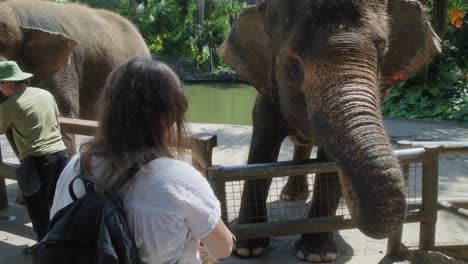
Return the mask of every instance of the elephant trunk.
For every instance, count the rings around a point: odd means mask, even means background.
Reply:
[[[363,63],[364,56],[352,58],[348,57],[342,62],[333,64],[340,69],[332,71],[339,74],[327,79],[320,88],[311,89],[308,106],[308,113],[314,128],[314,135],[332,158],[336,161],[340,171],[339,176],[343,194],[350,210],[353,219],[363,233],[373,238],[386,238],[397,229],[404,219],[406,207],[405,190],[405,181],[398,161],[392,150],[388,137],[384,129],[381,116],[376,74],[377,70],[376,61],[371,59]]]

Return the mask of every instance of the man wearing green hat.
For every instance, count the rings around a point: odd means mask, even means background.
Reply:
[[[49,210],[52,204],[57,179],[66,164],[67,158],[65,148],[59,128],[58,117],[59,113],[54,97],[46,90],[26,86],[26,80],[32,77],[30,73],[22,72],[15,61],[0,61],[0,90],[7,98],[0,106],[0,134],[4,134],[8,129],[12,130],[13,138],[18,150],[18,156],[20,160],[20,165],[16,173],[18,185],[25,199],[27,209],[35,232],[39,241],[45,236],[49,222]],[[25,248],[24,253],[31,253],[34,247]]]

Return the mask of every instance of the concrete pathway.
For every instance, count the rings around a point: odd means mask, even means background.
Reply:
[[[22,264],[31,263],[31,258],[21,254],[21,249],[34,243],[34,235],[25,208],[17,204],[15,200],[18,189],[15,181],[7,180],[7,186],[10,205],[6,210],[0,211],[0,263],[11,264]],[[240,165],[246,163],[249,144],[251,137],[251,126],[222,125],[214,124],[191,124],[192,133],[206,132],[218,134],[218,147],[214,149],[213,164],[228,165]],[[384,122],[393,143],[403,139],[426,141],[468,141],[468,126],[459,124],[432,122],[423,122],[391,119]],[[356,230],[348,230],[334,233],[340,247],[340,257],[335,263],[395,263],[383,259],[386,251],[386,240],[374,240],[366,237]],[[441,157],[440,166],[439,197],[460,196],[468,197],[468,156],[454,156],[450,157]],[[240,259],[234,256],[219,263],[233,264],[268,263],[274,264],[287,263],[305,263],[295,259],[293,245],[298,236],[274,237],[268,253],[259,258],[249,259]],[[439,211],[436,238],[436,244],[459,244],[468,245],[468,223]],[[403,242],[407,245],[418,245],[419,229],[418,224],[405,224],[404,229]],[[6,162],[18,162],[3,136],[0,139],[3,157]],[[280,153],[280,160],[289,160],[292,156],[293,145],[286,139]]]

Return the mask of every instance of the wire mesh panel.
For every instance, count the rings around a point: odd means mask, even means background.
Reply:
[[[316,209],[316,213],[325,216],[329,214],[328,212],[321,212],[320,209],[324,210],[330,205],[324,204],[328,201],[323,197],[314,197],[314,188],[315,174],[307,175],[306,197],[299,200],[285,200],[281,198],[282,191],[290,177],[277,177],[273,178],[268,193],[266,202],[267,218],[269,222],[278,222],[307,217],[308,212],[313,198],[318,200],[319,205]],[[239,215],[242,193],[244,185],[244,181],[234,181],[230,182],[226,182],[226,196],[227,210],[228,214],[227,219],[230,224],[235,224]],[[316,188],[315,192],[323,195],[339,192],[339,183],[337,178],[333,176],[333,179],[323,183],[319,188]],[[350,215],[344,202],[340,198],[336,215]],[[289,189],[291,194],[303,195],[304,191],[304,185],[299,185]],[[250,201],[256,201],[253,199],[247,199]],[[257,205],[251,204],[251,208]],[[291,176],[294,177],[303,177],[301,176]],[[301,190],[295,190],[295,187]]]
[[[300,178],[304,176],[278,177],[274,177],[271,181],[266,201],[267,222],[280,222],[284,221],[304,218],[308,217],[313,199],[315,201],[312,214],[314,216],[330,216],[335,215],[340,216],[351,217],[348,209],[341,195],[341,188],[336,174],[330,173],[322,173],[320,179],[314,174],[307,175],[307,179]],[[407,187],[408,213],[416,213],[420,206],[420,200],[422,193],[422,163],[415,163],[409,165],[405,176],[408,182]],[[240,210],[242,194],[244,186],[244,181],[231,181],[225,183],[227,216],[227,220],[230,225],[236,225]],[[254,210],[264,210],[259,201],[253,197],[261,192],[261,188],[244,200],[251,204],[243,205],[249,207]],[[269,181],[264,179],[257,182],[254,187],[266,186]],[[289,178],[294,178],[293,184],[289,183],[288,193],[284,190]],[[303,197],[303,199],[297,200],[284,200],[285,194],[288,194],[289,198]],[[259,222],[252,219],[248,219],[249,215],[244,219],[248,222]],[[253,212],[252,217],[258,217],[257,213]],[[314,187],[315,182],[319,183]],[[254,178],[250,177],[248,178],[254,180]]]
[[[408,200],[407,214],[415,213],[419,210],[421,206],[422,192],[422,163],[413,163],[409,165],[405,177],[407,180],[407,202]]]

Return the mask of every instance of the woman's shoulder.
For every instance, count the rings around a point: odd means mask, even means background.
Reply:
[[[174,174],[178,174],[181,173],[184,175],[188,174],[193,175],[199,175],[201,176],[199,172],[192,166],[188,163],[187,162],[175,159],[163,157],[164,158],[158,158],[148,163],[145,167],[149,167],[152,170],[156,170],[160,172],[169,172]]]
[[[150,174],[149,177],[141,177],[144,178],[150,179],[157,184],[162,183],[171,184],[190,189],[194,187],[199,188],[203,186],[206,180],[197,170],[188,163],[184,161],[168,158],[159,158],[150,162],[145,166],[143,167],[142,172],[144,174]]]

